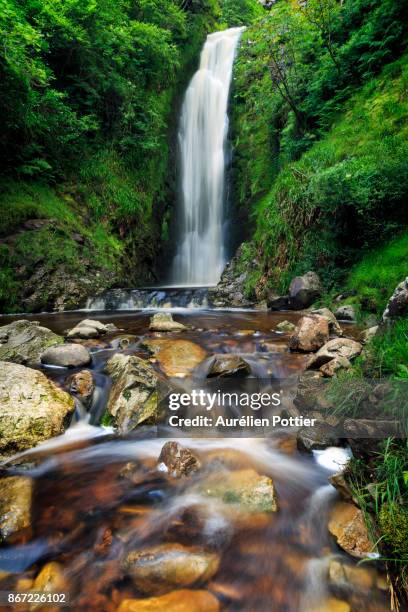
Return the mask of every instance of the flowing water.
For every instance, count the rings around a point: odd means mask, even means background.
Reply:
[[[225,263],[224,240],[223,232],[226,152],[226,142],[228,130],[227,106],[235,51],[243,28],[233,28],[221,32],[217,32],[209,35],[202,50],[199,67],[192,79],[186,93],[182,109],[179,133],[179,140],[181,163],[181,206],[178,222],[178,240],[179,246],[173,264],[171,275],[172,284],[182,286],[206,286],[215,285],[218,281]]]
[[[204,589],[216,597],[222,610],[246,612],[330,612],[329,598],[335,596],[349,601],[352,611],[382,612],[388,609],[386,595],[375,586],[377,571],[374,563],[369,571],[373,585],[355,589],[345,584],[338,593],[328,579],[330,561],[339,560],[355,566],[355,561],[341,552],[327,531],[326,523],[329,510],[339,497],[327,478],[347,460],[347,449],[331,449],[311,456],[299,453],[293,440],[278,431],[267,438],[179,438],[182,444],[194,450],[201,460],[202,469],[190,477],[175,482],[158,468],[157,460],[165,440],[158,438],[154,428],[143,428],[125,437],[117,437],[111,429],[97,425],[105,409],[111,381],[105,370],[106,361],[117,352],[147,357],[142,341],[156,335],[148,330],[150,311],[92,312],[92,318],[113,323],[122,330],[98,340],[83,341],[92,351],[92,370],[97,387],[90,411],[80,410],[76,421],[65,433],[7,462],[8,473],[25,473],[35,481],[32,530],[0,549],[0,590],[17,589],[19,584],[29,584],[47,562],[57,561],[63,569],[72,611],[115,612],[124,599],[142,599],[146,597],[123,571],[121,562],[129,551],[142,550],[153,545],[175,543],[197,546],[216,553],[220,559],[219,570],[210,580],[193,588]],[[244,356],[255,367],[262,367],[263,376],[285,377],[303,370],[306,358],[303,354],[291,354],[287,348],[288,336],[276,331],[277,324],[286,318],[296,323],[300,314],[290,313],[210,311],[204,310],[179,310],[174,318],[194,327],[181,336],[201,345],[208,353],[232,353]],[[197,489],[211,473],[227,475],[241,469],[252,469],[273,479],[277,492],[278,510],[275,514],[235,515],[229,504],[207,496]],[[63,332],[85,317],[83,312],[31,316],[56,332]],[[73,370],[44,367],[44,372],[62,386]],[[165,334],[167,339],[181,338],[180,334]],[[130,478],[124,476],[129,469],[129,461],[132,465]],[[0,318],[0,326],[13,318]],[[125,336],[131,343],[120,344]]]

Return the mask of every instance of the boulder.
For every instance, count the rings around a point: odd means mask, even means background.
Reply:
[[[312,310],[310,314],[314,314],[325,317],[328,321],[330,335],[331,334],[338,336],[343,336],[343,331],[336,318],[334,314],[327,308],[323,307],[323,308]]]
[[[19,320],[4,326],[0,327],[0,360],[18,363],[23,365],[34,366],[39,364],[41,354],[48,348],[63,343],[63,338],[55,334],[50,330],[39,325],[38,322],[33,322],[26,320]]]
[[[40,362],[46,365],[51,365],[63,367],[80,367],[88,365],[91,361],[91,355],[87,348],[79,344],[71,343],[51,347],[42,353]]]
[[[43,441],[62,433],[75,406],[75,399],[60,389],[41,372],[24,366],[0,361],[0,454],[10,454],[30,448]]]
[[[88,370],[83,370],[70,376],[67,381],[67,385],[70,393],[74,394],[82,401],[85,406],[90,406],[95,387],[92,372]]]
[[[397,317],[404,316],[408,314],[408,277],[406,277],[396,288],[394,292],[389,300],[385,310],[382,316],[383,323],[391,318]]]
[[[130,552],[126,557],[122,565],[124,570],[132,579],[134,583],[142,592],[159,594],[169,592],[176,588],[181,588],[208,581],[217,572],[219,565],[219,558],[217,554],[205,550],[199,547],[188,547],[174,543],[169,543]]]
[[[281,322],[276,326],[277,331],[284,332],[291,332],[295,330],[296,326],[292,323],[286,320]]]
[[[0,479],[0,542],[4,541],[14,534],[30,528],[31,523],[32,493],[33,487],[33,479],[22,476],[11,476]]]
[[[310,453],[314,450],[319,450],[339,445],[340,441],[336,434],[334,428],[324,423],[319,423],[312,427],[305,427],[299,430],[296,437],[297,447],[300,451]]]
[[[348,591],[356,589],[360,591],[370,591],[374,585],[374,574],[370,569],[366,569],[362,567],[358,567],[344,563],[339,560],[331,559],[329,566],[329,580],[331,585],[337,590]]]
[[[268,292],[267,297],[266,304],[267,302],[267,308],[273,311],[288,310],[290,307],[290,300],[289,296],[280,296],[272,292]]]
[[[370,541],[364,519],[362,511],[354,505],[346,502],[340,501],[335,504],[329,516],[328,528],[330,533],[334,536],[339,546],[350,555],[357,558],[363,558],[372,555],[373,551],[373,545]]]
[[[151,339],[144,341],[143,346],[153,353],[161,368],[167,376],[174,377],[183,377],[190,374],[194,368],[206,358],[207,354],[205,350],[197,344],[188,340],[174,339],[163,339]]]
[[[346,358],[339,355],[339,356],[326,363],[319,368],[323,375],[329,378],[334,376],[339,370],[350,369],[351,365],[350,361]]]
[[[71,338],[90,339],[97,338],[108,333],[118,331],[115,325],[110,323],[108,324],[104,324],[99,321],[90,319],[85,319],[79,323],[72,329],[67,333],[67,337]]]
[[[216,355],[211,363],[207,376],[207,378],[222,377],[245,377],[251,375],[251,367],[247,362],[238,355],[226,354],[219,355]]]
[[[306,315],[301,317],[296,328],[289,341],[289,348],[293,351],[298,351],[305,352],[316,351],[322,347],[329,339],[329,328],[327,318],[317,315]]]
[[[174,441],[169,441],[164,444],[158,459],[158,467],[161,471],[165,471],[175,478],[179,478],[182,476],[188,476],[198,470],[201,466],[199,459],[187,448]]]
[[[156,313],[151,317],[150,322],[149,328],[151,331],[162,332],[169,332],[186,330],[188,328],[186,326],[179,322],[174,321],[171,313]]]
[[[306,369],[318,369],[325,364],[340,357],[346,358],[349,361],[357,356],[361,353],[363,346],[358,342],[348,338],[337,338],[329,341],[320,348],[317,353],[310,358],[306,365]]]
[[[108,401],[107,411],[113,416],[120,433],[125,433],[131,431],[141,424],[151,425],[156,424],[159,416],[158,399],[158,391],[159,377],[150,363],[136,356],[116,354],[107,363],[106,369],[112,378],[113,382]]]
[[[370,341],[377,334],[379,327],[380,326],[376,325],[362,331],[361,334],[361,338],[363,343],[366,343]]]
[[[349,502],[353,501],[353,494],[349,485],[345,477],[344,470],[329,477],[329,481],[332,485],[338,492],[342,498],[344,500]]]
[[[345,304],[347,305],[343,305],[336,309],[335,314],[336,319],[342,321],[355,321],[356,319],[356,315],[354,307],[351,305]]]
[[[315,272],[310,271],[302,276],[295,277],[290,284],[289,290],[290,304],[293,309],[300,310],[309,307],[322,293],[322,287],[320,279]]]
[[[219,612],[220,606],[218,599],[208,591],[200,590],[196,590],[180,589],[161,596],[144,599],[130,599],[122,601],[116,612],[162,612],[165,610],[167,612]]]
[[[230,505],[240,512],[251,513],[272,513],[277,511],[277,503],[275,490],[273,482],[269,477],[260,475],[252,469],[244,469],[230,472],[222,470],[216,473],[212,473],[201,483],[194,487],[196,491],[206,496],[220,499],[224,503]]]

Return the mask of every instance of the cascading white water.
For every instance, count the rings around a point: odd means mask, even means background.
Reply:
[[[232,28],[208,35],[201,54],[199,68],[193,77],[188,87],[182,109],[179,133],[179,141],[181,161],[181,208],[179,218],[179,243],[172,269],[172,284],[180,286],[214,286],[218,281],[225,263],[223,236],[225,179],[225,152],[228,129],[227,106],[235,51],[243,28]]]

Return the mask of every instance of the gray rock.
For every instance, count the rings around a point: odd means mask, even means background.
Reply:
[[[120,433],[125,433],[133,430],[140,424],[152,425],[157,423],[160,417],[159,410],[158,394],[159,376],[150,363],[136,356],[116,354],[108,361],[106,369],[113,379],[113,383],[108,402],[108,411],[113,417]]]
[[[298,449],[304,452],[311,452],[314,450],[324,449],[333,446],[338,446],[340,442],[339,438],[335,434],[331,429],[323,424],[318,424],[313,427],[306,427],[301,429],[297,434],[297,445]]]
[[[67,338],[75,338],[90,339],[97,338],[108,333],[118,331],[115,325],[110,323],[105,325],[99,321],[90,319],[85,319],[79,323],[72,329],[67,333]]]
[[[362,350],[362,345],[358,342],[354,340],[346,338],[338,338],[331,340],[322,346],[317,353],[310,358],[306,365],[306,369],[318,369],[325,364],[338,357],[343,357],[350,360],[359,355]]]
[[[63,432],[74,409],[75,405],[74,398],[60,389],[41,372],[24,366],[0,361],[0,454],[6,455],[30,448],[39,443]]]
[[[13,362],[25,365],[33,366],[39,364],[41,354],[48,348],[63,343],[63,338],[55,334],[50,330],[39,325],[38,322],[33,322],[26,320],[19,320],[10,324],[0,327],[0,360]]]
[[[174,321],[171,313],[156,313],[151,317],[150,322],[149,329],[152,331],[165,332],[182,331],[187,329],[187,327],[181,323]]]
[[[335,314],[336,319],[341,321],[354,321],[356,320],[356,316],[354,307],[352,305],[348,305],[346,304],[336,309]]]
[[[24,476],[10,476],[0,479],[0,541],[6,541],[12,535],[25,530],[29,528],[31,524],[32,497],[33,483],[32,479]]]
[[[389,300],[386,308],[383,314],[382,319],[383,322],[395,317],[404,316],[408,314],[408,277],[406,277],[396,288],[394,292]]]
[[[219,282],[216,287],[208,289],[208,297],[209,301],[213,306],[220,307],[248,307],[252,306],[258,301],[255,294],[249,296],[245,285],[247,280],[249,271],[256,268],[259,263],[255,260],[251,261],[245,264],[245,271],[242,271],[244,252],[247,245],[244,243],[238,247],[234,256],[228,263],[223,271]]]
[[[295,277],[292,281],[289,288],[290,306],[296,310],[300,310],[309,307],[322,293],[322,287],[320,279],[315,272],[310,271],[302,276]]]
[[[41,356],[41,362],[44,364],[65,367],[80,367],[88,365],[91,361],[91,356],[87,348],[79,344],[71,343],[70,343],[48,348]]]
[[[237,355],[225,354],[227,355],[217,355],[212,362],[207,376],[208,378],[219,377],[243,377],[248,376],[251,372],[250,365],[243,359]]]
[[[362,341],[365,343],[369,342],[377,333],[380,326],[376,325],[362,331],[361,334]]]

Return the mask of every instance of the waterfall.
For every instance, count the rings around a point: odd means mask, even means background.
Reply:
[[[228,128],[227,106],[235,51],[243,28],[232,28],[208,35],[201,54],[200,64],[187,89],[182,109],[178,136],[181,162],[181,199],[178,220],[178,246],[171,273],[171,281],[173,285],[184,286],[214,286],[218,281],[225,263],[223,238],[226,148]]]

